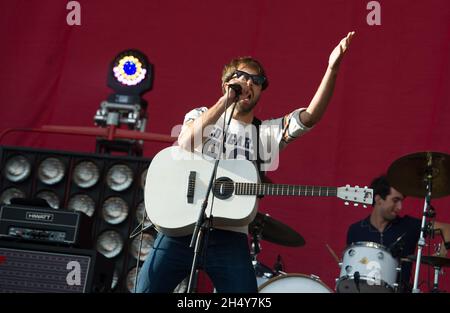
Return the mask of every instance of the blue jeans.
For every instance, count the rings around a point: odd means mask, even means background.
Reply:
[[[252,265],[247,236],[242,233],[215,229],[210,232],[208,238],[208,247],[205,254],[199,257],[199,267],[207,273],[218,293],[232,293],[257,292],[257,285],[256,276]],[[154,243],[151,251],[141,268],[138,275],[137,292],[162,292],[167,293],[173,291],[180,282],[190,274],[193,258],[193,248],[189,247],[191,235],[180,237],[171,237],[159,233]]]

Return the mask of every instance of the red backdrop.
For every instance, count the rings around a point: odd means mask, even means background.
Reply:
[[[115,0],[103,1],[81,0],[81,26],[69,26],[66,21],[68,0],[16,0],[0,2],[0,37],[2,41],[0,56],[0,130],[12,127],[37,127],[45,125],[93,126],[93,117],[100,104],[111,92],[106,85],[107,66],[117,53],[128,48],[136,48],[144,52],[155,67],[154,89],[147,94],[149,121],[146,131],[169,134],[173,126],[182,122],[185,112],[196,106],[211,106],[220,96],[220,75],[223,65],[236,56],[251,55],[259,59],[266,68],[271,85],[264,93],[257,109],[259,118],[277,117],[309,103],[326,68],[329,54],[338,41],[350,31],[355,29],[356,35],[342,65],[333,99],[323,119],[313,131],[293,144],[282,154],[279,169],[270,175],[274,182],[283,183],[339,186],[347,184],[366,186],[374,176],[383,173],[394,160],[406,154],[427,150],[450,153],[448,142],[450,130],[449,92],[450,74],[450,6],[447,0],[413,1],[409,0],[381,1],[381,26],[369,26],[366,21],[368,1],[354,0],[282,1],[256,0],[203,1]],[[347,225],[370,214],[370,208],[345,207],[339,199],[266,197],[259,208],[297,230],[306,240],[306,246],[299,248],[288,248],[263,241],[260,260],[271,267],[280,254],[288,273],[317,274],[331,288],[340,269],[326,248],[327,243],[340,255],[344,249]],[[11,134],[1,144],[39,147],[86,152],[95,150],[94,138],[56,135]],[[450,222],[450,204],[448,196],[433,201],[439,220]],[[424,200],[409,198],[405,201],[404,213],[420,217]],[[151,157],[166,144],[146,142],[145,157]],[[443,275],[443,287],[450,291],[450,277]]]

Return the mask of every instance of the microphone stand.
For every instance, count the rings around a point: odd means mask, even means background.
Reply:
[[[215,160],[205,198],[202,204],[196,224],[193,233],[190,244],[190,248],[194,248],[194,255],[189,278],[187,293],[192,293],[197,283],[198,275],[198,267],[199,257],[203,248],[207,248],[207,239],[212,223],[211,221],[213,217],[211,212],[209,219],[206,215],[205,212],[208,205],[208,199],[216,177],[218,165],[220,160],[221,153],[220,152],[218,158]],[[222,148],[221,152],[225,152],[225,136],[231,121],[234,111],[236,103],[239,97],[239,93],[235,91],[236,96],[235,97],[230,117],[227,123],[227,130],[223,129],[222,142]],[[224,125],[226,115],[227,105],[224,112]],[[228,104],[229,98],[227,98],[226,104]],[[203,235],[206,231],[206,236]]]
[[[420,293],[420,289],[418,287],[418,283],[422,252],[422,250],[425,245],[425,236],[427,231],[427,234],[429,230],[426,223],[426,219],[430,214],[431,203],[432,181],[432,156],[429,151],[427,156],[426,177],[426,194],[424,203],[422,220],[421,227],[420,236],[418,242],[418,249],[416,262],[414,282],[413,286],[412,293]]]

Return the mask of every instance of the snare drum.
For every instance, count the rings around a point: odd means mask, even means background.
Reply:
[[[344,251],[340,274],[339,278],[336,285],[336,291],[340,293],[384,293],[395,292],[398,285],[397,280],[399,270],[399,263],[384,246],[373,242],[358,242],[351,245]]]
[[[333,290],[327,286],[317,277],[313,275],[309,276],[302,274],[286,274],[284,275],[277,276],[269,280],[262,284],[259,288],[259,293],[333,293]]]

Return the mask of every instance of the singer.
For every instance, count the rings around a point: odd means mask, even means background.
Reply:
[[[347,234],[347,245],[359,242],[373,242],[381,244],[388,248],[394,256],[404,258],[415,253],[416,246],[420,235],[421,221],[420,219],[406,215],[402,217],[400,214],[405,196],[391,186],[386,176],[383,175],[374,179],[369,187],[373,189],[373,198],[374,200],[372,212],[368,217],[353,224],[349,228]],[[399,279],[400,292],[411,292],[411,273],[412,263],[405,261],[402,265],[402,270]],[[450,240],[450,224],[439,222],[434,222],[433,229],[440,229],[446,242]],[[446,250],[442,248],[441,253],[443,255],[447,254]]]
[[[348,49],[355,32],[349,32],[331,52],[325,73],[319,86],[309,105],[304,108],[300,108],[274,119],[261,121],[255,117],[254,110],[259,101],[263,91],[269,86],[269,81],[262,65],[252,57],[242,57],[234,59],[224,67],[222,75],[222,87],[223,95],[209,108],[203,107],[197,108],[187,113],[178,140],[179,145],[186,150],[199,152],[214,159],[219,158],[231,159],[244,158],[255,162],[262,178],[265,172],[275,166],[276,154],[297,138],[306,133],[319,122],[326,110],[332,96],[340,64],[344,55]],[[210,277],[217,291],[221,293],[253,293],[258,291],[256,276],[251,260],[247,236],[249,227],[224,226],[220,228],[215,227],[205,235],[208,239],[206,247],[203,247],[200,266]],[[138,276],[137,292],[171,292],[190,273],[193,256],[193,249],[189,247],[191,236],[179,237],[172,237],[159,233],[155,241],[153,247]],[[227,125],[230,118],[229,128]]]

